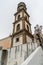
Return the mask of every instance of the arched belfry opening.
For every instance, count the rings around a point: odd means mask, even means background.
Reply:
[[[16,30],[16,31],[20,31],[20,24],[18,24]]]
[[[8,51],[6,50],[2,50],[2,54],[1,61],[1,65],[7,65],[7,63]]]

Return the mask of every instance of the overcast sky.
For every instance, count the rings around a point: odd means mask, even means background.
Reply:
[[[27,11],[30,16],[30,22],[32,25],[32,31],[34,31],[34,27],[37,23],[38,24],[43,26],[43,0],[0,0],[0,39],[10,35],[12,33],[13,25],[12,23],[14,22],[14,13],[16,12],[17,8],[17,4],[20,2],[25,2],[27,9]]]

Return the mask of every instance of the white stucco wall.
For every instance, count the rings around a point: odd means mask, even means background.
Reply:
[[[7,49],[8,53],[7,60],[7,64],[5,65],[21,65],[28,57],[35,49],[34,43],[25,43],[27,44],[22,44],[15,46],[14,46],[11,48]],[[1,63],[2,59],[1,61],[2,55],[2,50],[0,50],[0,65],[1,65]],[[37,48],[37,47],[36,46],[36,48]]]
[[[24,36],[20,35],[16,37],[15,36],[13,42],[13,46],[15,46],[19,45],[23,43],[22,41],[22,37]],[[19,42],[16,42],[16,38],[19,38]]]
[[[19,65],[25,61],[29,55],[33,52],[32,49],[33,49],[31,43],[26,44],[28,43],[24,44],[23,44],[12,47],[10,51],[10,49],[8,49],[8,58],[7,65],[17,65],[15,64]],[[32,44],[33,44],[33,43],[32,42]],[[35,48],[34,47],[34,49],[35,49]]]
[[[8,53],[7,60],[7,64],[5,65],[19,65],[24,62],[31,53],[35,50],[34,43],[27,43],[25,44],[20,44],[16,46],[14,46],[11,48],[7,49]],[[2,61],[1,58],[2,54],[2,50],[0,50],[0,61]]]

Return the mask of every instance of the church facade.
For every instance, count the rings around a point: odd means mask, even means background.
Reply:
[[[27,9],[25,3],[24,2],[21,2],[18,4],[18,7],[17,7],[17,12],[14,14],[15,19],[13,23],[13,32],[12,35],[9,36],[10,36],[0,40],[0,65],[21,65],[22,62],[26,60],[27,57],[36,49],[38,45],[39,46],[41,42],[41,38],[43,38],[42,36],[42,33],[40,32],[42,28],[42,26],[40,26],[40,28],[38,28],[39,26],[38,25],[35,27],[35,33],[34,34],[32,34],[32,30],[31,30],[31,23],[29,22],[29,17],[31,16],[27,13]],[[41,28],[41,29],[40,29]],[[40,31],[39,30],[40,30]]]

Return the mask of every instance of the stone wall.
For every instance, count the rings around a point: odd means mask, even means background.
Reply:
[[[0,52],[0,65],[19,65],[25,61],[28,57],[28,55],[29,57],[31,53],[37,48],[37,44],[35,43],[25,43],[27,44],[23,44],[16,46],[13,47],[8,49],[1,49]]]
[[[10,49],[8,49],[8,58],[7,65],[19,65],[24,62],[31,53],[37,48],[36,44],[32,43],[26,43],[28,44],[23,44],[16,46],[15,46]]]

